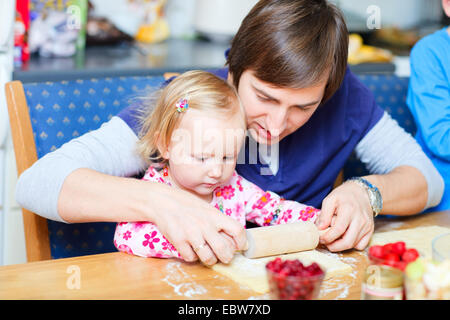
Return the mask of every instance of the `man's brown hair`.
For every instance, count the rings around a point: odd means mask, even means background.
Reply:
[[[348,32],[343,15],[338,8],[324,0],[261,0],[252,9],[243,21],[237,33],[233,39],[227,60],[229,71],[233,77],[234,86],[238,88],[241,75],[245,70],[252,70],[259,80],[272,84],[278,87],[293,88],[304,88],[314,86],[328,76],[327,84],[322,102],[328,100],[340,86],[344,77],[347,65],[348,47]]]

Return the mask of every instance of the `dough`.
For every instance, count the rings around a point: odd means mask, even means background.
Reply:
[[[228,265],[220,263],[215,264],[212,269],[228,277],[238,283],[244,285],[261,294],[267,293],[269,289],[265,267],[266,263],[280,256],[284,260],[291,260],[298,259],[304,264],[308,265],[315,261],[320,267],[326,270],[325,280],[337,275],[347,274],[352,272],[352,267],[349,265],[344,263],[337,259],[316,250],[312,250],[310,251],[306,251],[275,256],[266,257],[255,259],[249,259],[238,253]]]
[[[419,227],[410,229],[398,230],[386,232],[378,233],[374,233],[370,242],[369,246],[374,245],[381,245],[394,242],[401,241],[405,242],[407,248],[413,248],[417,249],[420,255],[427,258],[432,258],[432,240],[436,237],[442,234],[450,232],[450,228],[435,226],[428,226],[424,227]]]

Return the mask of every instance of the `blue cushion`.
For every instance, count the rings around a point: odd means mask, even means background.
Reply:
[[[373,92],[376,101],[379,106],[390,114],[392,118],[396,120],[403,129],[414,136],[417,130],[415,124],[414,119],[406,104],[406,100],[409,78],[400,77],[390,74],[363,74],[358,76],[361,81],[365,85]],[[364,164],[357,159],[354,152],[347,161],[344,167],[344,180],[354,176],[363,176],[369,174]]]
[[[139,77],[123,77],[68,81],[24,84],[24,88],[29,110],[37,151],[38,158],[58,148],[66,142],[87,132],[99,128],[102,123],[107,121],[129,104],[131,99],[141,96],[159,87],[164,81],[163,76],[143,76]],[[112,243],[116,223],[100,223],[66,224],[48,220],[48,224],[52,258],[61,258],[117,251]]]

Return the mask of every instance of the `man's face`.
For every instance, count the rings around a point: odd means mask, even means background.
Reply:
[[[242,103],[246,112],[247,120],[247,127],[251,135],[257,142],[270,145],[278,142],[288,135],[294,132],[308,121],[318,107],[323,97],[326,85],[325,80],[313,87],[297,89],[276,87],[269,83],[262,81],[255,77],[251,70],[247,70],[243,72],[239,82],[238,92]]]

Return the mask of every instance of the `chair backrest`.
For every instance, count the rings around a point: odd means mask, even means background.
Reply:
[[[396,76],[391,74],[363,74],[358,76],[361,81],[373,92],[376,101],[378,105],[389,113],[393,119],[395,119],[404,130],[414,136],[417,129],[412,115],[406,104],[407,91],[408,91],[409,78]],[[344,180],[354,176],[363,176],[369,174],[364,164],[357,159],[354,152],[352,153],[343,169],[344,173]]]
[[[129,104],[131,98],[140,96],[158,88],[164,81],[164,76],[123,77],[68,81],[22,84],[17,80],[6,84],[7,100],[18,173],[19,175],[37,160],[49,152],[58,148],[66,142],[87,132],[99,128],[102,123],[108,120]],[[66,224],[48,220],[24,209],[24,225],[28,261],[36,261],[54,258],[70,257],[116,251],[112,241],[115,228],[115,223],[96,223]]]

